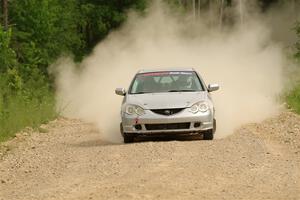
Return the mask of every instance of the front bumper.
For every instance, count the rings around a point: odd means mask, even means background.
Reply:
[[[122,113],[122,123],[123,133],[134,133],[140,135],[171,134],[179,134],[196,133],[211,129],[213,129],[213,123],[214,115],[211,109],[204,113],[200,112],[194,114],[188,111],[188,109],[185,109],[180,112],[176,114],[168,116],[157,114],[149,110],[145,110],[145,114],[141,116],[133,115],[129,115],[125,113]],[[183,123],[189,123],[189,125],[184,127],[180,126],[177,126],[177,124],[181,124]],[[159,125],[154,129],[149,130],[149,125]]]

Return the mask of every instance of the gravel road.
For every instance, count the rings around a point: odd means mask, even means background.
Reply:
[[[21,200],[100,199],[300,199],[300,117],[290,112],[285,112],[274,118],[269,119],[260,124],[250,124],[240,128],[236,133],[227,138],[211,141],[194,140],[190,141],[150,141],[131,144],[113,144],[101,141],[99,133],[90,125],[77,120],[59,119],[44,126],[42,130],[47,133],[26,132],[18,134],[16,138],[11,141],[1,145],[0,166],[0,200]]]

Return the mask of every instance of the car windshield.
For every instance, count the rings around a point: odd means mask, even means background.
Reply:
[[[143,73],[137,74],[134,80],[131,85],[130,94],[156,93],[169,92],[184,92],[203,91],[203,87],[196,73],[192,71],[175,71],[171,72],[159,72]]]

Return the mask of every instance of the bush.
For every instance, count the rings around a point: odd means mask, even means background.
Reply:
[[[17,63],[15,51],[11,48],[10,47],[11,39],[12,35],[12,31],[10,28],[8,31],[4,31],[1,25],[0,27],[0,74],[6,72],[8,68],[12,68],[17,66]]]
[[[28,88],[26,87],[19,90],[13,90],[9,87],[7,83],[12,83],[9,79],[0,76],[0,89],[1,87],[0,96],[0,141],[4,141],[4,140],[14,136],[15,133],[28,126],[34,127],[38,127],[40,124],[48,122],[56,117],[55,106],[55,101],[54,94],[46,87],[41,87],[40,89],[34,88]]]
[[[296,87],[288,94],[286,99],[287,103],[291,109],[293,109],[296,113],[300,114],[300,84]]]
[[[50,90],[45,77],[35,64],[29,65],[21,64],[17,62],[15,51],[10,46],[12,31],[10,30],[6,32],[0,27],[0,102],[0,142],[13,136],[13,134],[27,126],[37,127],[42,123],[44,123],[56,117],[54,96],[52,91]]]
[[[286,101],[291,109],[293,109],[296,113],[300,114],[300,81],[297,86],[290,92],[289,93],[286,98]],[[298,36],[298,40],[295,45],[296,49],[295,57],[299,64],[300,62],[300,22],[297,22],[297,24],[295,28],[297,36]]]

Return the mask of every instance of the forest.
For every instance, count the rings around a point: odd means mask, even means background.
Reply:
[[[102,40],[113,30],[121,26],[126,19],[129,10],[134,10],[142,15],[146,10],[151,0],[66,0],[62,1],[58,0],[1,0],[1,9],[0,18],[1,22],[0,31],[0,141],[7,139],[23,128],[29,126],[34,128],[57,117],[59,113],[55,108],[55,88],[53,82],[53,78],[48,73],[48,67],[62,55],[71,55],[79,62],[92,51],[96,44]],[[222,8],[233,6],[235,0],[164,0],[174,6],[182,8],[180,12],[189,12],[199,16],[200,11],[210,9],[212,4],[216,4]],[[300,112],[300,87],[296,87],[286,98],[288,103],[298,112]],[[293,46],[293,51],[292,56],[294,60],[300,60],[300,22],[295,22],[293,29],[296,33],[298,37],[298,41]],[[286,1],[279,0],[259,0],[258,4],[262,12],[265,12],[273,6]],[[289,1],[295,4],[300,1]]]

